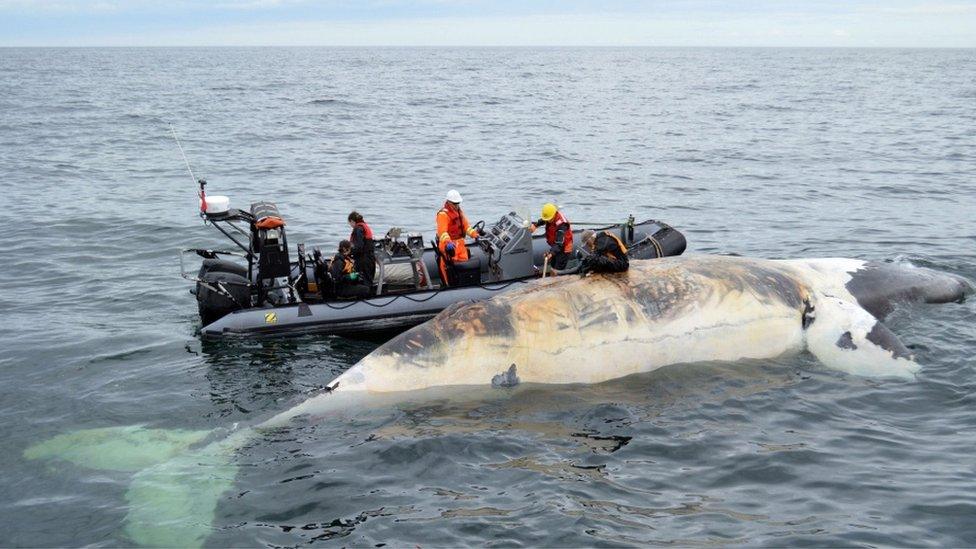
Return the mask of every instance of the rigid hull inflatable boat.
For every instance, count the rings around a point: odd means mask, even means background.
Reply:
[[[235,251],[190,249],[180,252],[182,276],[195,282],[194,290],[203,324],[201,335],[205,338],[244,337],[266,335],[329,334],[368,339],[383,339],[426,321],[454,303],[482,300],[538,278],[548,248],[543,235],[532,236],[524,219],[512,211],[487,228],[482,221],[475,225],[484,228],[484,235],[469,247],[470,260],[453,275],[455,285],[444,286],[438,266],[438,249],[418,234],[405,234],[395,227],[374,242],[377,267],[371,296],[359,299],[340,299],[330,296],[321,253],[307,254],[303,243],[296,246],[297,257],[291,257],[283,223],[271,225],[260,223],[267,218],[280,219],[276,205],[266,202],[253,203],[249,211],[230,209],[224,197],[205,197],[210,207],[200,215],[237,245]],[[659,221],[634,222],[632,217],[626,222],[597,229],[613,231],[627,245],[631,259],[645,259],[682,254],[687,244],[682,233]],[[194,253],[204,259],[196,276],[186,271],[185,257]],[[547,272],[562,276],[577,270],[579,259],[574,260],[563,271]],[[586,252],[576,249],[577,258]]]

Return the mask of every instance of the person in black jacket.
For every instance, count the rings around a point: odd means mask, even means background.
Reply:
[[[354,259],[356,268],[367,287],[372,287],[376,266],[373,235],[372,230],[364,220],[363,216],[355,210],[348,215],[348,222],[352,230],[349,240],[352,247],[352,255]]]
[[[580,273],[584,275],[591,272],[598,273],[615,273],[624,272],[629,269],[629,260],[627,254],[627,248],[619,238],[609,230],[604,230],[597,233],[587,230],[582,237],[582,243],[591,253],[584,258]]]
[[[367,297],[370,292],[369,286],[365,284],[362,276],[356,269],[354,259],[352,255],[352,244],[347,240],[342,240],[339,245],[338,253],[332,259],[329,271],[335,287],[336,296],[340,298],[358,298]]]

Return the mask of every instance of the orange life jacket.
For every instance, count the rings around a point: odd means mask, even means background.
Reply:
[[[550,221],[546,222],[546,241],[551,246],[556,245],[556,235],[557,231],[561,226],[565,225],[566,229],[564,235],[563,248],[563,252],[570,253],[573,251],[573,236],[570,223],[561,212],[557,212],[555,216]]]
[[[364,221],[355,223],[356,226],[362,228],[364,233],[364,238],[367,240],[373,240],[373,234],[370,227]],[[351,241],[351,235],[350,238]]]
[[[259,219],[255,221],[255,227],[258,229],[272,229],[279,228],[286,225],[282,218],[275,216],[266,216]]]
[[[343,261],[343,265],[342,272],[345,276],[355,271],[355,264],[352,258],[348,255],[343,254],[342,257]]]
[[[437,238],[439,242],[445,240],[443,235],[446,233],[450,240],[459,240],[464,239],[466,233],[470,233],[470,230],[467,218],[459,208],[454,206],[450,202],[445,202],[444,207],[438,212],[437,219]]]

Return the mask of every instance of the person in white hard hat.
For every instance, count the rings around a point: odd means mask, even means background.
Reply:
[[[480,235],[479,231],[471,228],[468,221],[461,208],[462,197],[457,190],[452,189],[447,193],[444,205],[437,213],[436,218],[438,246],[441,252],[441,259],[439,263],[441,278],[445,285],[450,284],[447,262],[465,262],[470,258],[465,243],[465,236],[474,238]]]

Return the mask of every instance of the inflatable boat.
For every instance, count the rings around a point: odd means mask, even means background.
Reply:
[[[381,238],[374,239],[377,268],[369,296],[357,299],[338,299],[329,290],[328,263],[317,249],[308,254],[303,243],[297,245],[293,256],[286,238],[285,227],[275,203],[257,201],[247,211],[229,208],[227,197],[204,196],[201,183],[201,217],[236,245],[237,250],[188,249],[180,251],[181,275],[196,284],[190,293],[195,294],[202,323],[200,334],[204,339],[217,338],[314,334],[338,335],[363,339],[382,340],[421,323],[455,303],[482,300],[541,277],[548,248],[543,235],[533,236],[527,228],[529,224],[514,211],[504,215],[494,225],[476,224],[484,234],[469,247],[470,259],[462,265],[452,265],[451,286],[443,283],[438,265],[439,249],[421,235],[392,228]],[[632,215],[627,221],[594,229],[613,231],[628,247],[630,259],[645,259],[682,254],[687,244],[683,235],[663,222],[651,220],[636,223]],[[576,249],[573,258],[562,271],[546,270],[547,275],[565,276],[577,272],[586,250]],[[202,264],[195,274],[186,270],[186,257],[201,256]]]

